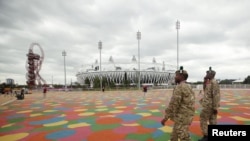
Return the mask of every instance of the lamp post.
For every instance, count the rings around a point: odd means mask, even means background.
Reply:
[[[138,88],[140,91],[140,44],[141,36],[141,32],[138,31],[137,33],[138,47]]]
[[[66,73],[65,60],[66,53],[65,49],[62,53],[62,56],[64,56],[64,74],[65,80],[64,78],[65,84],[65,92],[67,88],[66,81]]]
[[[177,71],[179,68],[179,32],[180,26],[180,22],[178,19],[176,23],[177,37]]]
[[[100,51],[100,69],[99,67],[100,73],[100,86],[102,92],[102,81],[101,68],[101,54],[102,46],[102,42],[100,40],[98,43],[98,48]]]

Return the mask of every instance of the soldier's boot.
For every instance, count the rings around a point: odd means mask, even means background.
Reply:
[[[203,138],[202,138],[197,141],[208,141],[208,137],[204,135]]]

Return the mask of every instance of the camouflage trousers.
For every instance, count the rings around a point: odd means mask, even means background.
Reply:
[[[183,141],[191,141],[191,139],[189,133],[189,126],[191,125],[184,125],[176,123],[175,123],[173,127],[173,129],[172,133],[170,137],[170,141],[180,141],[178,140]]]
[[[210,108],[204,108],[201,110],[200,117],[200,127],[204,136],[205,134],[207,137],[208,133],[208,124],[211,125],[216,125],[217,123],[217,115],[213,114],[213,110]]]

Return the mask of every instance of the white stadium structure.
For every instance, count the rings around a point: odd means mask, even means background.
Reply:
[[[101,62],[101,70],[99,69],[100,63],[96,60],[94,64],[86,65],[82,66],[76,74],[77,80],[80,84],[85,84],[85,80],[88,79],[90,83],[91,86],[93,86],[94,79],[97,77],[98,79],[102,78],[106,78],[107,81],[110,82],[114,83],[116,85],[123,85],[125,80],[129,81],[130,86],[131,85],[137,85],[138,81],[138,74],[140,74],[140,84],[143,85],[167,85],[173,82],[174,74],[176,66],[171,65],[167,65],[163,62],[164,63],[157,63],[154,57],[151,63],[140,62],[140,72],[139,70],[138,63],[135,57],[136,56],[133,56],[131,61],[127,63],[117,63],[114,61],[112,56],[111,55],[108,62]]]

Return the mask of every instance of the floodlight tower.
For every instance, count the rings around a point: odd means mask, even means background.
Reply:
[[[140,44],[141,36],[141,32],[138,31],[137,33],[138,47],[138,88],[140,91]]]
[[[65,92],[67,88],[66,81],[66,72],[65,61],[66,51],[65,50],[62,52],[62,56],[64,57],[64,75],[65,81],[64,79],[65,83]]]
[[[177,71],[179,68],[179,32],[180,26],[180,22],[178,19],[176,23],[177,37]]]
[[[100,70],[99,68],[100,72],[100,86],[102,92],[102,81],[101,68],[101,54],[102,46],[102,42],[100,40],[98,43],[98,48],[100,51]]]

